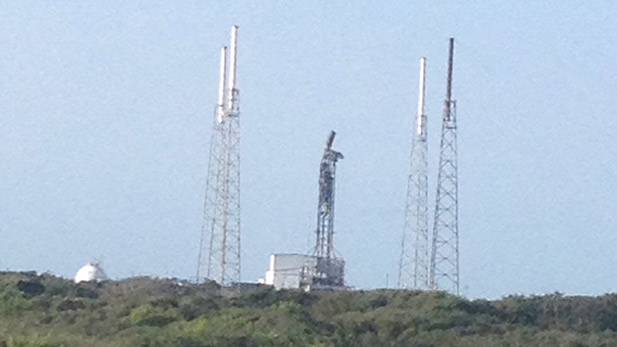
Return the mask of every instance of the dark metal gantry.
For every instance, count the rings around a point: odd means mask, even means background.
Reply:
[[[320,164],[319,191],[316,237],[316,243],[313,255],[318,258],[317,273],[315,279],[316,284],[330,286],[340,286],[344,285],[343,281],[342,266],[341,268],[342,260],[336,260],[333,243],[334,233],[335,180],[336,170],[336,164],[338,160],[343,158],[342,154],[332,149],[332,146],[336,132],[331,131],[326,143],[326,147]]]

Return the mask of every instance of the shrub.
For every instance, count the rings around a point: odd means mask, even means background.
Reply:
[[[8,347],[59,347],[64,346],[59,343],[55,343],[47,336],[33,335],[31,336],[26,336],[10,337],[6,345]]]
[[[159,307],[155,307],[150,304],[145,304],[134,308],[130,311],[129,318],[130,322],[135,325],[143,325],[161,327],[178,320],[180,316],[176,310],[172,309],[166,309]]]

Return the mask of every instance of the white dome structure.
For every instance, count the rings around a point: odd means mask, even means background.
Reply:
[[[86,282],[90,282],[94,281],[97,282],[102,281],[108,279],[105,273],[98,263],[94,262],[89,262],[80,268],[77,272],[74,278],[74,283]]]

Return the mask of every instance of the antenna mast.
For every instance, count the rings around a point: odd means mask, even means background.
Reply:
[[[450,37],[449,44],[449,54],[447,68],[447,84],[443,115],[437,190],[433,229],[432,248],[430,270],[430,287],[434,290],[446,290],[459,295],[459,243],[458,220],[458,188],[457,165],[457,136],[456,113],[456,103],[452,98],[452,79],[453,61],[454,39]]]
[[[429,290],[429,260],[428,227],[428,193],[427,162],[427,137],[426,116],[424,112],[425,80],[425,72],[426,60],[423,56],[420,61],[418,109],[414,129],[411,154],[411,165],[408,183],[407,196],[400,262],[399,267],[398,284],[399,288],[407,288],[421,290]]]
[[[212,132],[204,206],[204,218],[202,227],[196,277],[198,282],[202,279],[204,269],[207,278],[214,280],[222,285],[229,285],[240,280],[240,135],[240,124],[238,102],[238,91],[236,87],[236,66],[237,26],[232,26],[231,31],[231,39],[229,53],[226,47],[221,47],[221,58],[219,74],[219,82],[218,99],[216,107]]]

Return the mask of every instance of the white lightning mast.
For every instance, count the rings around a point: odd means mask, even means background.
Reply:
[[[457,131],[456,103],[452,98],[452,78],[453,68],[454,38],[449,39],[449,51],[447,67],[447,82],[442,123],[442,128],[435,211],[433,229],[430,278],[430,285],[432,290],[445,290],[458,295],[460,279],[459,264],[458,198]]]
[[[198,282],[202,280],[204,268],[207,278],[214,280],[223,285],[229,285],[240,281],[240,136],[240,117],[238,105],[238,91],[236,87],[236,66],[237,26],[233,26],[231,30],[231,39],[229,53],[225,46],[221,48],[221,60],[220,64],[218,97],[215,114],[210,149],[204,208],[204,218],[201,235],[196,277]]]
[[[418,105],[412,143],[411,160],[411,166],[408,181],[407,199],[405,211],[405,217],[399,266],[398,287],[403,288],[422,290],[429,290],[429,271],[428,216],[427,139],[426,116],[424,112],[425,84],[425,74],[426,60],[423,56],[420,61]]]

